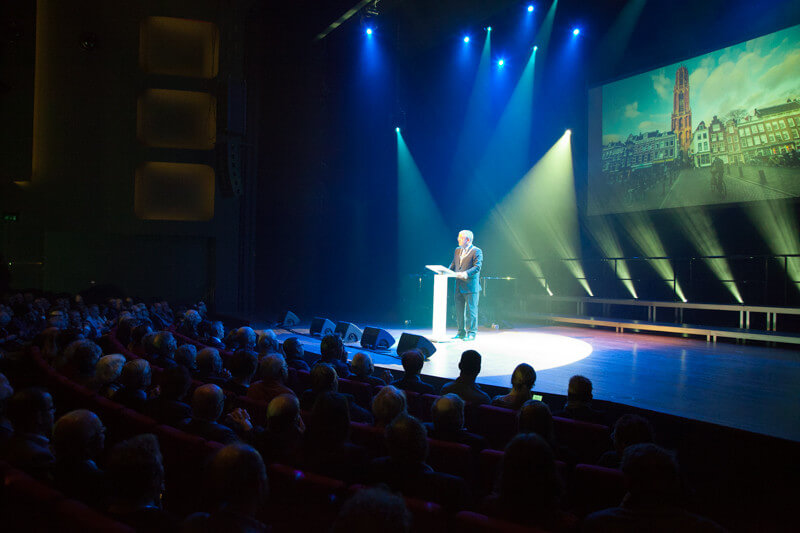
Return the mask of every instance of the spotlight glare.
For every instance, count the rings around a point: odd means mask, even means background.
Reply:
[[[528,4],[527,10],[529,13],[534,11],[534,7],[531,3],[529,6]]]
[[[397,133],[400,133],[400,128],[398,127],[396,127],[395,130]]]
[[[571,135],[571,129],[566,129],[565,132],[565,134],[570,135]]]
[[[464,36],[463,41],[465,43],[469,43],[470,41],[470,37],[468,36]]]
[[[372,28],[367,28],[366,30],[366,34],[369,36],[370,36],[374,33],[373,32]]]
[[[573,29],[572,32],[573,35],[576,36],[580,34],[580,29],[576,27],[576,28]]]
[[[499,59],[497,63],[499,67],[503,67],[504,65],[504,59]]]
[[[538,46],[535,45],[533,48],[533,51],[536,52],[538,50]]]
[[[486,29],[487,32],[491,32],[492,31],[492,27],[490,26],[489,25]]]

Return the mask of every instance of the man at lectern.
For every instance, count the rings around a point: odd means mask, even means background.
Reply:
[[[480,273],[483,257],[482,250],[473,244],[473,233],[469,230],[461,230],[458,235],[459,246],[455,250],[453,260],[449,268],[457,273],[455,277],[455,310],[458,328],[456,339],[474,340],[476,335],[478,322],[478,305],[480,289]]]

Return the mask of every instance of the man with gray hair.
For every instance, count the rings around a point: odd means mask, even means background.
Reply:
[[[432,423],[425,423],[430,438],[469,445],[476,452],[488,447],[488,443],[484,437],[467,431],[464,426],[464,400],[456,394],[450,393],[441,396],[433,403],[431,410]]]
[[[286,386],[288,375],[288,369],[285,359],[280,355],[269,355],[261,358],[259,365],[259,374],[260,380],[249,386],[247,392],[247,396],[249,399],[267,404],[274,398],[283,394],[294,395],[294,392]]]
[[[455,339],[474,340],[477,332],[478,320],[478,305],[480,289],[480,271],[482,266],[483,256],[482,250],[473,244],[473,233],[469,230],[461,230],[458,235],[458,242],[459,246],[455,249],[454,256],[449,268],[456,272],[455,280],[455,311],[458,329]]]
[[[381,388],[374,398],[372,404],[372,412],[375,420],[374,425],[377,427],[384,428],[397,416],[402,413],[406,413],[407,405],[405,392],[390,385]]]

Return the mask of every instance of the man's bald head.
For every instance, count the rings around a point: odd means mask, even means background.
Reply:
[[[298,400],[296,396],[289,394],[281,394],[272,399],[269,403],[267,409],[267,427],[269,431],[281,432],[294,425],[296,422],[300,412],[300,408]]]
[[[264,462],[260,454],[251,446],[241,443],[234,443],[226,446],[216,453],[209,465],[209,474],[211,481],[211,485],[216,492],[218,504],[229,503],[236,506],[252,504],[254,508],[266,498],[268,490],[268,482]]]
[[[194,392],[192,399],[193,416],[198,419],[213,422],[217,421],[222,414],[224,405],[224,394],[222,390],[219,386],[212,384],[206,384],[197,388]]]
[[[432,418],[435,428],[440,431],[456,431],[464,427],[464,400],[455,394],[450,393],[442,396],[435,401],[431,410]]]
[[[98,416],[90,410],[80,409],[69,412],[58,419],[54,427],[52,442],[54,452],[58,460],[77,460],[96,459],[102,452],[105,445],[105,428]]]

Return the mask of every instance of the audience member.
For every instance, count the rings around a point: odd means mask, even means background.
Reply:
[[[408,533],[411,529],[411,515],[406,507],[404,499],[400,496],[392,493],[381,487],[363,488],[345,502],[333,527],[333,533]]]
[[[161,504],[165,478],[162,457],[156,437],[151,434],[143,434],[117,444],[111,450],[106,471],[108,482],[110,502],[108,513],[113,519],[129,525],[139,532],[146,533],[176,532],[180,525],[177,518],[163,510]]]
[[[353,357],[350,364],[351,374],[348,379],[368,384],[374,386],[382,386],[386,385],[386,380],[372,375],[374,371],[374,366],[371,358],[368,354],[361,352],[357,352]],[[391,377],[390,372],[387,376]]]
[[[378,393],[374,396],[372,403],[372,411],[374,418],[376,427],[385,428],[396,416],[407,413],[406,395],[403,391],[391,385],[388,385],[381,388]]]
[[[561,510],[559,502],[562,492],[562,483],[557,473],[554,455],[546,441],[534,433],[516,435],[505,449],[497,491],[484,500],[483,510],[489,515],[529,526],[534,526],[553,532],[572,531],[577,527],[577,519]]]
[[[257,351],[260,358],[267,355],[279,354],[283,355],[280,351],[280,345],[276,335],[273,330],[268,329],[258,336],[257,345]]]
[[[466,350],[462,355],[459,364],[460,375],[457,379],[444,385],[441,390],[441,394],[453,393],[462,398],[465,402],[473,404],[486,404],[490,403],[491,399],[488,394],[482,391],[475,381],[481,369],[481,356],[476,350]]]
[[[234,331],[232,342],[226,342],[226,346],[229,351],[234,351],[240,349],[252,350],[255,351],[257,343],[257,336],[254,330],[246,325]]]
[[[145,352],[143,344],[143,338],[147,335],[154,332],[149,322],[144,322],[134,327],[131,333],[131,342],[127,347],[129,351],[140,357],[145,357]]]
[[[390,384],[406,391],[416,392],[422,394],[435,394],[435,388],[431,385],[422,381],[420,375],[422,369],[424,364],[424,358],[422,354],[419,350],[414,349],[404,352],[401,356],[401,361],[404,371],[404,376],[400,379],[394,381]]]
[[[177,349],[177,342],[171,332],[167,331],[162,331],[157,333],[154,340],[154,345],[156,350],[155,357],[150,360],[155,365],[165,369],[177,366],[175,360],[175,353]]]
[[[280,395],[290,395],[294,396],[294,392],[285,385],[288,378],[288,370],[286,362],[281,355],[269,355],[262,358],[259,364],[259,374],[260,380],[252,384],[248,389],[246,394],[248,398],[261,403],[268,404],[274,398]]]
[[[296,337],[289,337],[283,342],[282,347],[288,367],[293,368],[297,370],[310,371],[310,368],[308,364],[304,359],[304,350],[303,346]]]
[[[228,368],[231,374],[231,378],[222,386],[226,390],[232,392],[238,396],[246,396],[251,382],[259,365],[257,352],[241,349],[234,352],[228,361]]]
[[[300,414],[300,406],[297,397],[292,394],[281,394],[270,401],[267,408],[267,424],[258,447],[267,463],[298,464],[300,451],[306,427]]]
[[[598,461],[598,465],[610,468],[619,468],[624,450],[629,446],[642,443],[653,443],[655,439],[653,429],[649,421],[641,416],[633,414],[628,414],[621,416],[616,422],[611,437],[614,449],[603,454]]]
[[[92,411],[81,409],[66,413],[56,422],[53,431],[52,448],[55,456],[54,479],[54,486],[67,496],[75,498],[96,508],[104,508],[106,503],[105,497],[107,489],[104,472],[96,465],[105,450],[105,428],[99,417]]]
[[[332,391],[326,391],[318,395],[314,403],[304,441],[304,449],[303,464],[310,470],[335,478],[353,482],[362,476],[366,466],[366,450],[350,442],[350,419],[348,401],[343,395]]]
[[[492,400],[492,405],[509,409],[516,410],[520,408],[527,400],[531,399],[532,393],[532,389],[536,380],[536,373],[532,366],[522,363],[517,366],[514,371],[511,379],[512,389],[509,394],[495,396]]]
[[[239,532],[256,533],[269,531],[266,525],[256,519],[257,515],[268,494],[268,481],[264,462],[260,454],[251,446],[241,443],[234,443],[226,446],[215,454],[209,464],[207,473],[208,485],[211,489],[214,511],[210,513],[195,513],[185,520],[181,529],[187,533],[226,532]]]
[[[321,357],[319,362],[325,363],[332,366],[336,372],[339,378],[347,378],[351,375],[347,361],[347,354],[340,336],[331,334],[323,337],[320,346]]]
[[[179,365],[184,367],[191,373],[196,371],[197,347],[189,342],[178,347],[175,353],[175,362]]]
[[[195,390],[192,397],[192,418],[184,427],[186,431],[202,437],[209,440],[227,444],[238,441],[239,437],[232,429],[217,422],[223,414],[225,399],[223,391],[219,386],[212,384],[205,384]]]
[[[385,436],[388,456],[375,459],[370,462],[370,478],[372,482],[386,483],[392,490],[399,491],[406,495],[440,503],[452,509],[463,508],[469,504],[469,493],[465,481],[458,477],[436,472],[426,463],[428,455],[428,440],[424,425],[418,419],[406,414],[400,414],[386,427]]]
[[[182,366],[175,366],[164,371],[161,377],[160,394],[146,401],[144,413],[163,424],[179,427],[188,422],[192,416],[192,408],[184,401],[192,382],[191,376],[186,368]]]
[[[681,505],[682,493],[678,466],[674,458],[670,453],[651,443],[632,444],[625,449],[621,466],[626,479],[628,491],[619,507],[608,509],[591,514],[584,520],[582,531],[591,532],[638,532],[642,531],[659,532],[720,532],[724,529],[708,519],[687,512]]]
[[[121,386],[113,395],[111,399],[132,409],[143,412],[148,396],[147,390],[151,383],[152,376],[150,364],[144,359],[137,359],[126,362],[122,369],[120,380]]]
[[[221,386],[230,378],[229,372],[223,368],[223,362],[218,350],[214,348],[203,348],[197,353],[196,364],[197,369],[195,376],[200,380],[207,383],[212,383]]]
[[[94,378],[87,384],[87,388],[106,398],[111,398],[121,386],[119,380],[123,366],[126,362],[125,356],[119,354],[110,354],[102,357],[98,360],[95,369]]]
[[[537,400],[529,400],[522,405],[517,414],[518,433],[522,434],[527,433],[535,433],[544,439],[550,446],[556,458],[572,464],[576,461],[573,453],[565,447],[559,445],[555,435],[553,417],[547,404]]]
[[[310,375],[310,383],[311,387],[302,393],[300,397],[300,404],[302,409],[307,410],[311,410],[319,395],[326,392],[338,392],[338,379],[335,371],[332,366],[322,362],[318,362],[312,369]],[[356,422],[367,423],[373,423],[373,418],[370,412],[357,405],[353,397],[348,394],[342,394],[347,400],[349,407],[350,419]]]
[[[557,413],[556,416],[582,421],[599,424],[605,424],[603,413],[595,410],[591,407],[593,386],[591,380],[581,375],[575,375],[570,378],[568,386],[567,402],[563,410]]]
[[[432,423],[425,424],[430,438],[469,445],[476,452],[488,447],[488,442],[484,437],[470,432],[464,427],[464,412],[465,402],[461,397],[453,393],[449,393],[441,396],[434,402],[431,409]]]
[[[9,438],[0,454],[0,458],[6,461],[40,480],[51,480],[54,458],[50,450],[50,439],[53,427],[55,410],[52,397],[48,392],[40,388],[28,388],[17,391],[10,399],[7,406],[8,416],[14,430],[13,435]]]
[[[225,334],[223,322],[218,321],[213,322],[207,322],[207,331],[202,342],[207,346],[221,350],[225,350],[225,345],[223,341]]]
[[[13,426],[11,422],[7,417],[7,407],[9,400],[14,395],[14,390],[7,378],[4,374],[0,373],[0,452],[13,433]]]
[[[199,335],[198,328],[202,318],[198,312],[190,309],[185,312],[177,330],[179,334],[194,340],[199,340]]]
[[[61,372],[73,381],[85,386],[89,385],[93,382],[96,366],[102,354],[102,348],[90,340],[86,339],[82,339],[73,342],[67,347],[65,357],[65,365]]]

